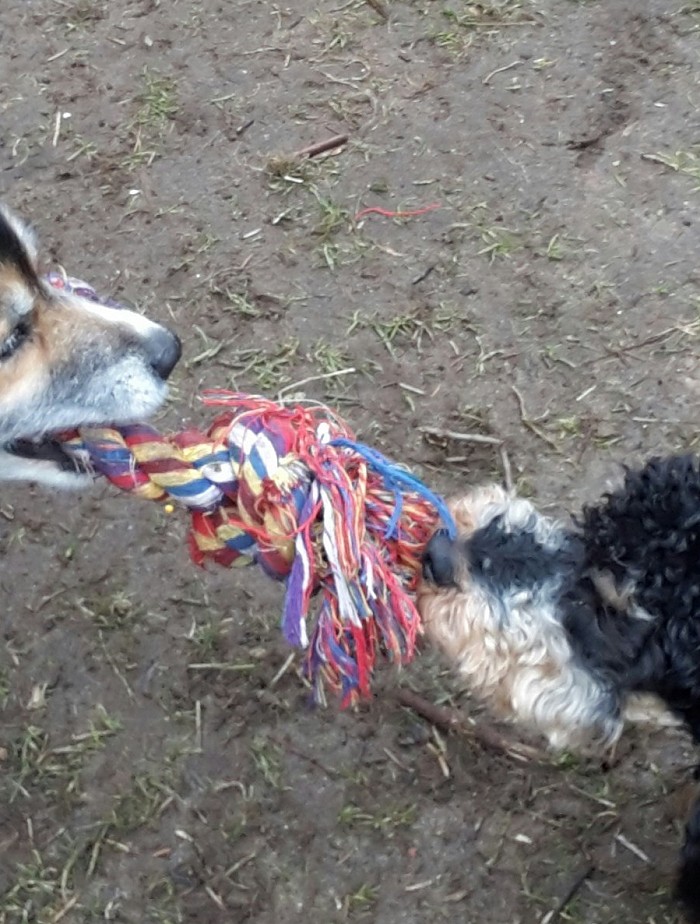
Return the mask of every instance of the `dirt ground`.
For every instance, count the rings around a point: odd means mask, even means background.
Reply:
[[[340,410],[366,441],[409,464],[440,492],[504,474],[495,449],[427,434],[422,427],[503,437],[519,489],[562,511],[598,495],[622,462],[699,444],[700,324],[700,6],[697,0],[381,0],[300,0],[286,7],[246,0],[4,0],[0,8],[1,82],[0,193],[40,229],[48,259],[179,330],[186,347],[160,427],[206,422],[196,396],[207,385],[276,395],[282,387],[327,401]],[[465,737],[444,738],[393,700],[397,684],[476,712],[429,651],[400,676],[382,671],[375,701],[355,714],[313,710],[277,629],[282,591],[257,572],[200,572],[187,560],[183,520],[99,486],[81,497],[54,497],[30,488],[3,489],[0,510],[2,649],[0,653],[0,922],[259,922],[407,922],[655,924],[677,920],[668,896],[683,826],[676,795],[687,776],[692,753],[679,732],[631,730],[613,768],[568,757],[544,766],[488,752]],[[300,163],[293,152],[340,132],[350,136],[339,152]],[[413,217],[355,216],[367,206],[398,211],[440,206]]]

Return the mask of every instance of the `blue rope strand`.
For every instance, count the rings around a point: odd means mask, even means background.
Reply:
[[[391,462],[377,450],[343,437],[330,440],[330,445],[352,450],[364,458],[373,469],[382,476],[386,485],[394,494],[396,505],[384,537],[391,538],[395,533],[402,510],[403,500],[399,486],[414,491],[434,506],[444,524],[451,539],[456,538],[457,533],[456,524],[443,499],[433,492],[411,473]]]

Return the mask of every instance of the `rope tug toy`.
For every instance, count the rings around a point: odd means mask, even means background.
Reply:
[[[356,440],[348,425],[323,405],[283,405],[264,398],[220,390],[205,394],[204,405],[224,408],[205,433],[192,429],[165,436],[148,425],[82,430],[64,437],[62,445],[80,467],[94,470],[122,490],[142,498],[181,505],[191,513],[189,544],[193,561],[202,566],[208,559],[225,566],[256,561],[273,578],[287,582],[281,629],[288,643],[306,649],[305,670],[317,701],[325,702],[325,686],[341,692],[344,707],[368,694],[377,652],[400,665],[412,659],[421,622],[412,598],[419,576],[421,554],[440,518],[453,534],[454,524],[444,502],[407,471]],[[93,289],[82,281],[54,274],[46,278],[52,286],[100,302]],[[311,599],[318,594],[315,618],[310,618]]]

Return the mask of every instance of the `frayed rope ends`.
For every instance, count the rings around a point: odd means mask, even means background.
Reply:
[[[325,407],[283,406],[261,397],[218,391],[205,395],[204,404],[226,408],[205,434],[191,429],[166,437],[146,425],[85,431],[64,443],[64,448],[122,490],[153,500],[172,500],[191,512],[190,551],[199,565],[210,559],[222,565],[254,560],[271,576],[287,582],[281,630],[290,644],[306,649],[305,672],[319,701],[324,701],[324,686],[340,691],[344,705],[368,694],[377,653],[400,665],[412,658],[420,622],[413,598],[419,575],[421,554],[441,517],[451,531],[455,527],[443,502],[403,468],[355,440],[348,427]],[[317,596],[316,616],[309,616],[313,596]]]
[[[405,469],[358,441],[342,420],[323,406],[284,405],[251,395],[217,391],[206,394],[204,404],[224,409],[206,433],[191,429],[165,437],[149,425],[85,430],[64,439],[63,446],[83,469],[91,468],[120,489],[150,500],[173,502],[191,511],[190,552],[198,565],[210,560],[225,566],[255,561],[272,577],[287,582],[281,629],[289,643],[306,650],[305,673],[321,703],[326,686],[341,693],[344,706],[368,695],[377,654],[400,665],[411,660],[421,623],[414,601],[422,552],[440,519],[453,536],[456,529],[445,503]],[[104,303],[88,284],[59,272],[46,277],[51,287]]]

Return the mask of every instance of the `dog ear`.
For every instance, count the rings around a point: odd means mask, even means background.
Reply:
[[[36,237],[33,230],[14,213],[2,203],[0,203],[0,261],[13,263],[25,271],[34,278],[36,274],[36,268],[38,252]]]
[[[0,315],[8,319],[21,317],[30,311],[41,288],[36,268],[37,252],[35,238],[30,229],[7,209],[0,204]]]

